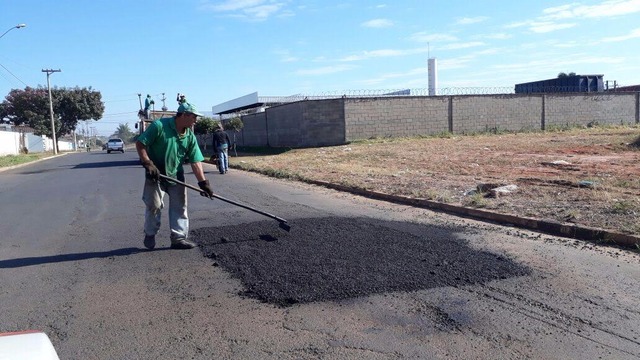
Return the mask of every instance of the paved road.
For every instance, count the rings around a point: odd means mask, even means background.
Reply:
[[[189,198],[193,233],[203,247],[186,251],[170,250],[165,217],[157,251],[142,250],[142,171],[133,152],[110,154],[94,152],[71,154],[0,173],[0,331],[38,329],[47,332],[62,359],[211,359],[215,358],[306,359],[390,359],[413,358],[436,359],[525,359],[635,359],[640,357],[640,258],[637,253],[457,218],[420,209],[374,201],[334,191],[233,171],[221,176],[208,164],[208,174],[217,192],[288,219],[293,226],[291,234],[283,234],[275,222],[254,213],[192,193]]]

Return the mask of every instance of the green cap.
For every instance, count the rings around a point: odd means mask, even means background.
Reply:
[[[191,104],[187,102],[183,102],[185,103],[181,103],[177,111],[177,113],[185,113],[183,112],[191,113],[197,116],[205,116],[197,111],[194,105]]]

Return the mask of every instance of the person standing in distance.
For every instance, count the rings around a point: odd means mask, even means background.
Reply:
[[[216,129],[213,134],[213,147],[217,153],[218,159],[218,167],[220,174],[225,174],[228,170],[228,149],[230,144],[230,140],[221,123],[219,123]]]
[[[151,95],[147,94],[145,101],[144,113],[145,119],[149,119],[150,117],[150,112],[151,106],[155,104],[153,100],[151,99]]]
[[[176,116],[159,119],[152,123],[136,142],[136,148],[141,162],[146,171],[146,177],[143,192],[142,199],[146,206],[145,210],[144,231],[145,235],[144,246],[148,249],[153,249],[156,243],[155,238],[161,224],[161,211],[164,206],[163,198],[166,193],[169,197],[169,218],[171,249],[191,249],[197,245],[188,240],[189,224],[187,209],[187,196],[185,187],[170,181],[158,178],[160,174],[185,182],[183,164],[185,160],[190,163],[193,172],[197,180],[203,196],[213,197],[213,193],[209,182],[205,177],[202,165],[204,158],[198,146],[192,127],[200,114],[193,105],[187,102],[182,102],[179,107]]]

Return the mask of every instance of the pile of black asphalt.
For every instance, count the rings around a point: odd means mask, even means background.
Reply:
[[[289,223],[292,228],[290,233],[279,230],[277,221],[263,221],[232,226],[200,228],[192,231],[191,238],[198,243],[204,255],[242,282],[244,289],[240,294],[279,306],[288,306],[299,303],[332,301],[392,292],[403,292],[450,286],[462,286],[529,274],[530,270],[503,255],[472,249],[461,236],[463,229],[363,218],[326,217],[299,219]]]

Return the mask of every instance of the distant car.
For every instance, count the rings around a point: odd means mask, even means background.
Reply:
[[[113,139],[109,139],[106,145],[107,153],[111,153],[113,151],[119,151],[123,153],[125,152],[124,143],[122,139],[116,138],[111,138]]]

